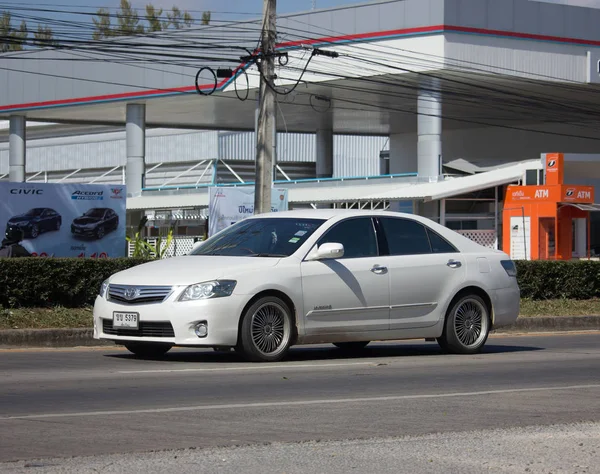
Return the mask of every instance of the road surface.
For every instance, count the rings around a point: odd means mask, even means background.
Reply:
[[[294,348],[287,361],[274,364],[253,364],[240,361],[235,354],[198,350],[174,350],[163,360],[139,360],[120,348],[0,351],[0,472],[15,472],[32,467],[46,471],[85,472],[80,461],[55,460],[39,462],[31,460],[77,456],[96,456],[85,461],[99,469],[107,458],[117,471],[132,462],[140,468],[146,456],[164,455],[172,462],[197,456],[205,462],[213,456],[231,459],[231,472],[249,463],[265,443],[300,443],[266,450],[273,455],[279,449],[290,454],[289,463],[267,472],[300,472],[294,458],[306,459],[307,442],[331,440],[335,443],[315,444],[326,461],[330,450],[365,454],[354,463],[360,472],[370,456],[394,458],[406,445],[445,446],[431,449],[432,462],[439,471],[441,455],[447,447],[452,464],[442,467],[450,472],[462,464],[465,472],[480,472],[485,461],[491,466],[501,461],[475,452],[487,445],[497,446],[495,439],[515,440],[524,435],[521,447],[542,437],[557,460],[576,465],[549,445],[557,443],[556,430],[572,441],[584,436],[597,442],[595,448],[574,442],[570,455],[583,463],[570,472],[600,472],[600,467],[585,467],[586,455],[600,457],[599,433],[600,411],[600,333],[557,335],[491,336],[483,354],[472,356],[449,356],[440,352],[437,344],[418,341],[373,344],[359,355],[349,356],[330,346]],[[145,455],[144,451],[194,448],[174,459],[172,452]],[[515,472],[535,471],[539,466],[515,463]],[[467,439],[471,447],[455,460],[452,456]],[[319,467],[305,465],[306,469],[336,472],[323,464]],[[511,450],[505,450],[506,466],[511,463]],[[76,471],[65,470],[75,461]],[[187,473],[181,465],[171,469]],[[422,469],[416,465],[414,472],[430,472]],[[123,452],[121,457],[105,456]],[[490,457],[495,451],[484,449]]]

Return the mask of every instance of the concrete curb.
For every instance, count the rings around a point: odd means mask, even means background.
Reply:
[[[95,346],[114,346],[114,342],[96,340],[92,338],[93,330],[86,328],[76,329],[28,329],[0,330],[0,347],[7,348],[40,347],[53,347],[57,348],[64,347]],[[500,328],[492,333],[556,332],[562,332],[588,330],[600,330],[600,316],[577,316],[575,317],[542,317],[518,319],[514,325]]]
[[[600,315],[591,315],[589,316],[557,317],[543,317],[521,318],[517,319],[516,323],[510,326],[503,327],[493,332],[498,333],[525,332],[559,332],[589,330],[600,330]]]

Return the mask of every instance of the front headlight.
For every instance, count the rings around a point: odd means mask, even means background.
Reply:
[[[106,281],[102,282],[99,292],[99,296],[102,297],[104,297],[107,291],[108,287],[108,280],[104,280]]]
[[[232,280],[215,280],[191,285],[184,290],[179,299],[179,301],[192,301],[223,297],[229,296],[232,294],[237,282]]]

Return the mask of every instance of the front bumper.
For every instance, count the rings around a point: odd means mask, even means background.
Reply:
[[[116,303],[98,296],[95,302],[93,314],[94,324],[94,338],[119,342],[135,341],[144,342],[157,342],[185,346],[233,346],[237,344],[239,321],[243,310],[247,302],[247,296],[239,295],[232,295],[228,297],[189,302],[178,302],[172,297],[161,303],[134,305]],[[135,312],[139,314],[140,327],[152,328],[152,330],[139,331],[124,329],[117,330],[118,334],[109,334],[104,331],[112,327],[113,314],[115,311],[126,312]],[[208,325],[208,336],[201,338],[194,333],[196,324],[205,321]]]
[[[76,235],[89,236],[94,236],[96,231],[96,228],[87,228],[71,226],[71,230],[72,234]]]
[[[17,236],[21,237],[22,235],[20,234],[29,234],[31,229],[31,225],[29,224],[24,225],[20,226],[12,224],[8,224],[5,231],[5,236],[8,238]]]

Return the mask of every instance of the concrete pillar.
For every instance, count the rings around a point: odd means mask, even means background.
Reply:
[[[417,144],[418,166],[418,174],[420,178],[431,178],[441,175],[442,139],[442,104],[440,92],[440,85],[438,80],[434,79],[424,82],[418,94],[417,105],[418,118],[417,127],[418,140]]]
[[[392,174],[415,173],[417,172],[417,136],[413,133],[404,133],[400,134],[390,134],[390,140],[389,163],[389,172]]]
[[[333,131],[330,129],[319,129],[316,133],[316,174],[318,178],[333,177]]]
[[[12,182],[25,182],[26,176],[25,165],[26,167],[26,120],[24,116],[10,116],[9,121],[9,180]]]
[[[127,151],[126,176],[127,196],[139,196],[142,190],[145,174],[145,104],[127,104],[126,113],[126,145]]]

